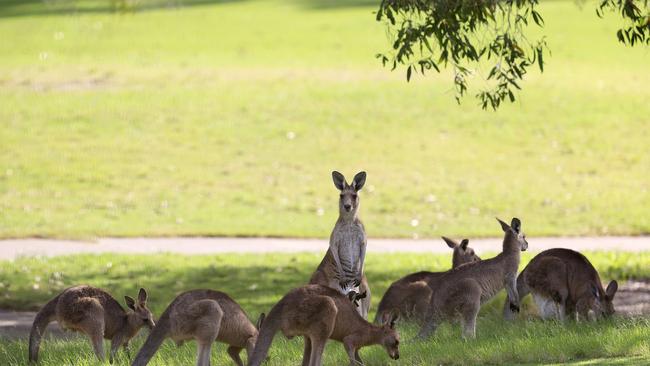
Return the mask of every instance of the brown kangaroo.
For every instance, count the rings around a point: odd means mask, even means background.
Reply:
[[[339,207],[339,217],[331,234],[328,251],[311,278],[309,284],[318,284],[338,290],[345,294],[353,291],[365,295],[360,300],[360,305],[357,309],[364,319],[367,319],[371,297],[369,285],[364,272],[364,262],[367,243],[367,239],[364,227],[358,216],[358,210],[360,203],[358,193],[365,184],[366,172],[360,172],[354,176],[353,183],[349,184],[341,173],[334,171],[332,176],[335,187],[340,190]]]
[[[128,345],[130,339],[134,337],[143,326],[154,328],[153,315],[147,307],[147,294],[145,290],[140,288],[137,301],[125,295],[125,302],[130,310],[125,311],[119,303],[109,294],[101,289],[84,285],[69,288],[51,300],[37,313],[31,330],[29,342],[29,362],[36,362],[38,358],[39,345],[44,332],[49,323],[56,320],[62,328],[85,333],[90,339],[97,357],[102,361],[105,357],[103,345],[103,338],[111,340],[110,359],[112,364],[115,354],[121,345],[129,355]]]
[[[165,338],[172,338],[179,346],[186,340],[194,339],[198,342],[197,353],[197,366],[209,366],[212,342],[219,341],[229,345],[227,352],[237,365],[242,366],[243,363],[239,355],[242,349],[246,348],[249,358],[254,347],[257,338],[258,330],[250,321],[241,307],[225,293],[211,290],[191,290],[178,295],[166,309],[133,361],[132,366],[143,366],[147,364],[161,345]]]
[[[510,226],[504,222],[498,219],[505,234],[504,236],[502,253],[493,258],[463,265],[449,271],[438,281],[438,286],[434,289],[425,321],[419,333],[418,338],[425,338],[431,335],[442,321],[453,318],[460,314],[462,329],[462,337],[467,338],[474,338],[476,333],[476,320],[481,305],[490,299],[505,287],[510,299],[509,306],[515,310],[519,310],[519,298],[517,292],[516,279],[520,257],[520,252],[527,249],[528,245],[524,234],[521,230],[521,221],[514,217]]]
[[[423,271],[410,274],[392,283],[380,301],[375,319],[375,323],[379,322],[385,314],[395,311],[404,319],[414,319],[423,320],[429,305],[433,290],[445,272],[433,272]],[[480,260],[472,248],[468,247],[469,240],[464,238],[460,244],[446,237],[442,237],[449,247],[453,249],[452,264],[452,269],[464,264],[474,262]]]
[[[617,281],[611,281],[604,291],[601,281],[597,271],[585,256],[578,252],[569,249],[555,248],[541,252],[532,259],[517,278],[517,291],[520,299],[531,293],[539,311],[541,317],[545,319],[553,318],[564,321],[566,316],[575,316],[576,320],[580,318],[587,320],[592,313],[594,317],[608,317],[614,314],[615,310],[612,302],[618,287]],[[504,315],[506,319],[511,320],[516,316],[509,306],[504,306]],[[510,302],[507,297],[506,302]]]
[[[292,290],[286,295],[272,308],[261,327],[257,343],[248,366],[259,366],[265,358],[276,333],[281,330],[286,337],[303,336],[305,343],[302,366],[321,366],[321,359],[327,339],[332,339],[342,342],[348,355],[351,365],[363,365],[357,351],[362,347],[377,344],[382,345],[393,359],[399,359],[399,336],[394,327],[398,315],[385,316],[383,325],[375,325],[368,322],[360,316],[348,297],[329,287],[318,285],[308,285]]]

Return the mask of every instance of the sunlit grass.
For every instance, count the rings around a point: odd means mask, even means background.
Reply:
[[[234,2],[115,15],[110,13],[31,14],[41,4],[15,8],[0,23],[0,104],[0,237],[44,236],[83,237],[98,235],[263,235],[327,237],[335,219],[338,198],[329,174],[335,168],[350,176],[362,168],[368,171],[367,187],[362,193],[361,215],[371,236],[499,236],[492,217],[521,215],[528,234],[640,234],[650,232],[648,180],[650,173],[649,137],[648,52],[641,47],[630,49],[616,43],[616,18],[598,19],[586,3],[583,10],[573,2],[545,2],[539,7],[547,22],[544,30],[553,53],[542,76],[532,71],[518,102],[495,113],[481,111],[470,97],[459,107],[454,102],[449,73],[406,83],[403,74],[383,69],[373,56],[388,46],[382,26],[374,21],[373,6],[348,6],[345,2],[287,1]]]

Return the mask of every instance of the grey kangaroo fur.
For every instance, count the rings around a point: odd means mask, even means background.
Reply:
[[[147,307],[147,294],[145,290],[140,288],[137,301],[126,295],[125,300],[129,310],[125,311],[119,303],[109,294],[101,289],[84,285],[69,288],[51,300],[37,313],[30,333],[29,344],[29,362],[37,362],[38,355],[41,339],[46,328],[49,323],[56,320],[62,328],[85,333],[90,339],[96,355],[99,360],[103,361],[105,357],[103,345],[103,339],[111,339],[110,358],[112,364],[115,354],[121,345],[129,355],[128,343],[144,325],[152,329],[155,325],[152,314]]]
[[[577,320],[581,318],[587,321],[592,313],[595,318],[608,317],[614,314],[613,300],[619,284],[612,280],[604,290],[597,271],[585,256],[578,252],[569,249],[555,248],[541,252],[533,258],[520,274],[517,279],[517,290],[520,299],[531,293],[539,311],[540,316],[545,319],[552,318],[563,321],[569,316],[573,317]],[[507,304],[504,308],[504,317],[508,320],[515,319],[515,314]],[[510,301],[507,297],[506,303]]]
[[[343,343],[351,365],[363,365],[358,350],[363,347],[376,344],[383,346],[391,358],[399,359],[399,335],[394,326],[398,317],[395,313],[385,317],[382,325],[372,324],[362,318],[348,297],[342,294],[337,290],[321,285],[308,285],[293,290],[288,293],[272,308],[262,324],[256,346],[252,356],[249,360],[249,366],[258,366],[262,363],[266,356],[276,333],[280,330],[288,338],[301,335],[305,340],[302,366],[320,366],[325,344],[329,338]]]
[[[343,175],[337,171],[333,171],[332,176],[335,187],[340,190],[339,205],[339,217],[331,234],[327,253],[312,276],[309,283],[327,286],[340,291],[344,294],[354,291],[366,296],[360,299],[359,312],[366,320],[370,306],[371,296],[369,285],[364,273],[364,264],[367,242],[367,238],[364,227],[358,216],[360,201],[358,193],[365,184],[366,172],[360,172],[356,174],[351,184],[348,184]]]
[[[490,299],[505,287],[510,299],[509,305],[513,310],[518,311],[519,305],[516,282],[518,268],[520,261],[520,252],[527,249],[528,244],[521,229],[521,221],[514,217],[510,226],[497,218],[504,232],[504,236],[502,253],[493,258],[463,265],[447,272],[441,279],[431,298],[430,304],[425,321],[418,334],[418,338],[426,338],[431,335],[442,321],[450,320],[460,314],[463,338],[474,338],[476,334],[476,320],[481,305]]]
[[[147,364],[166,338],[171,338],[180,346],[184,341],[193,339],[197,340],[197,366],[209,366],[212,343],[216,341],[228,344],[227,353],[238,366],[244,365],[239,354],[245,348],[250,358],[257,338],[258,330],[250,321],[241,307],[225,293],[217,291],[200,289],[184,292],[176,297],[164,312],[137,355],[132,364],[134,366],[143,366]]]
[[[410,274],[392,283],[380,301],[375,319],[375,323],[379,322],[384,315],[393,311],[397,312],[402,319],[416,319],[423,322],[428,308],[433,290],[446,272],[436,272],[423,271]],[[452,260],[452,269],[467,263],[471,263],[480,260],[471,247],[468,247],[469,239],[463,239],[460,244],[450,238],[441,237],[453,251]]]

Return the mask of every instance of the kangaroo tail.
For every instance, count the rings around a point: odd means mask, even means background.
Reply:
[[[55,319],[56,311],[56,307],[60,295],[58,295],[51,300],[37,313],[32,326],[29,339],[29,351],[28,357],[30,362],[36,362],[38,359],[38,355],[40,343],[47,326],[51,322]]]
[[[170,312],[171,304],[161,316],[150,333],[145,342],[137,354],[131,366],[146,366],[150,360],[160,347],[164,340],[169,336],[171,328],[171,322],[169,312]]]
[[[281,317],[284,305],[281,301],[275,305],[264,319],[259,332],[256,344],[255,345],[254,350],[248,362],[248,366],[258,366],[265,360],[274,337],[281,325]]]

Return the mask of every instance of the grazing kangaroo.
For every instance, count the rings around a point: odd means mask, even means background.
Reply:
[[[361,317],[347,296],[343,295],[337,290],[322,285],[308,285],[292,290],[286,295],[272,308],[261,327],[257,342],[248,366],[259,366],[265,358],[275,335],[280,329],[287,338],[302,336],[305,342],[302,366],[321,366],[321,359],[327,339],[332,339],[342,342],[348,355],[351,365],[362,365],[358,350],[362,347],[376,344],[381,345],[385,348],[391,358],[399,359],[399,336],[395,328],[397,318],[395,314],[385,317],[383,325],[375,325],[368,322]]]
[[[581,317],[587,321],[590,313],[597,317],[609,317],[615,312],[612,301],[618,288],[617,281],[611,281],[604,291],[601,281],[597,271],[585,256],[578,252],[568,249],[556,248],[541,252],[532,259],[517,278],[517,290],[520,300],[531,292],[541,317],[545,319],[553,318],[564,321],[566,316],[575,316],[576,320]],[[504,315],[506,319],[511,320],[516,316],[509,306],[504,306]],[[507,297],[506,302],[510,302]]]
[[[392,283],[384,295],[379,304],[375,320],[375,323],[379,322],[385,314],[395,311],[404,319],[408,319],[415,318],[419,320],[423,320],[429,305],[433,290],[445,272],[434,272],[423,271],[410,274]],[[464,238],[460,244],[446,237],[442,237],[449,247],[453,249],[452,264],[452,269],[464,264],[474,262],[480,260],[472,248],[468,247],[469,240]]]
[[[463,265],[447,272],[439,281],[438,286],[434,289],[425,321],[419,333],[418,338],[425,338],[432,334],[442,321],[453,318],[459,314],[461,319],[462,331],[463,338],[474,338],[476,333],[476,320],[481,305],[490,299],[505,287],[510,299],[509,306],[514,310],[519,311],[519,298],[517,292],[516,280],[521,251],[527,250],[528,244],[521,229],[521,221],[514,217],[510,226],[504,222],[498,219],[505,234],[504,236],[502,253],[493,258]]]
[[[367,279],[363,273],[367,239],[364,227],[358,216],[358,210],[360,203],[358,192],[365,185],[366,175],[365,171],[355,175],[352,183],[348,184],[344,176],[335,170],[332,174],[335,187],[340,190],[339,209],[339,217],[331,234],[327,253],[312,276],[309,283],[327,286],[340,291],[344,294],[353,291],[366,295],[360,300],[359,313],[367,320],[371,297],[369,285]]]
[[[126,311],[121,306],[110,294],[98,288],[83,285],[69,288],[51,300],[37,313],[30,333],[29,346],[29,362],[36,362],[38,358],[39,345],[44,332],[49,323],[56,320],[62,328],[82,332],[89,336],[96,355],[102,362],[105,357],[103,343],[103,338],[111,340],[110,359],[111,364],[117,351],[122,345],[128,354],[128,343],[144,325],[153,329],[154,323],[152,314],[147,307],[147,294],[145,290],[140,288],[137,301],[125,295],[125,302],[130,310]]]
[[[179,346],[186,340],[194,339],[198,342],[197,353],[197,366],[209,366],[212,342],[219,341],[229,345],[227,352],[237,365],[243,366],[239,353],[246,348],[249,358],[253,350],[258,334],[257,328],[251,323],[243,309],[231,298],[226,293],[210,290],[191,290],[178,295],[167,308],[141,348],[132,364],[134,366],[143,366],[147,364],[161,345],[165,338],[172,338]]]

